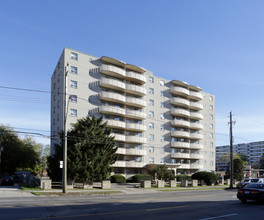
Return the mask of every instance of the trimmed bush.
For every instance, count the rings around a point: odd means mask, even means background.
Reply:
[[[153,176],[149,175],[142,174],[138,174],[133,176],[132,177],[132,182],[139,183],[141,181],[149,180],[152,181],[153,180]]]
[[[188,181],[192,180],[192,177],[184,174],[180,174],[176,176],[177,180],[177,181],[188,180]]]
[[[216,183],[218,178],[219,177],[215,174],[210,172],[202,171],[200,172],[196,172],[198,173],[193,174],[191,178],[194,179],[200,180],[204,180],[205,184],[207,185],[211,185]]]
[[[110,181],[111,179],[111,183],[126,183],[126,180],[124,176],[122,175],[117,174],[112,176],[111,175]]]

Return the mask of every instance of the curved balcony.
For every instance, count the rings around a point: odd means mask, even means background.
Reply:
[[[203,95],[201,93],[193,91],[189,91],[189,98],[195,100],[202,100],[203,99]]]
[[[189,128],[190,126],[190,122],[188,121],[174,119],[174,120],[171,121],[171,125],[174,126],[185,127]]]
[[[199,154],[190,154],[190,159],[203,159],[203,155]]]
[[[126,161],[117,161],[111,166],[116,167],[126,167]]]
[[[141,162],[131,161],[126,161],[126,167],[139,168],[141,168],[145,166],[145,163]]]
[[[190,134],[190,139],[203,139],[203,134],[191,133]]]
[[[189,90],[185,88],[178,86],[174,86],[172,87],[171,88],[171,93],[176,95],[187,96],[189,95]]]
[[[190,133],[185,131],[171,131],[171,136],[175,137],[188,138],[190,137]]]
[[[126,130],[141,131],[146,131],[146,126],[144,125],[133,123],[126,123]]]
[[[203,124],[197,123],[190,123],[190,128],[193,129],[199,129],[197,130],[203,129],[204,125],[203,127]]]
[[[190,164],[177,164],[179,165],[178,169],[190,169]]]
[[[171,114],[177,116],[189,117],[190,116],[190,112],[188,110],[182,109],[171,109]]]
[[[146,155],[146,150],[131,149],[126,149],[126,154],[129,155],[137,155],[142,156]]]
[[[146,113],[137,111],[135,110],[126,110],[126,117],[127,117],[135,119],[146,119]]]
[[[197,102],[190,102],[190,104],[189,108],[195,110],[202,110],[203,109],[203,105],[201,103]]]
[[[134,136],[126,136],[126,142],[133,143],[143,143],[141,144],[146,143],[146,138]]]
[[[171,147],[180,148],[190,148],[190,143],[184,142],[171,142]]]
[[[126,97],[125,96],[118,93],[111,92],[107,92],[103,91],[100,94],[100,99],[102,100],[111,101],[119,103],[125,103],[126,99]]]
[[[193,119],[198,120],[202,120],[203,119],[203,115],[201,113],[195,112],[190,112],[190,118]]]
[[[146,82],[146,77],[144,75],[136,73],[131,71],[127,71],[126,74],[126,79],[128,79],[128,80],[136,82],[140,84],[145,84]]]
[[[116,152],[116,154],[120,154],[125,155],[126,153],[126,148],[121,148],[119,146]]]
[[[176,152],[178,153],[171,153],[171,158],[176,158],[189,159],[190,158],[190,154],[188,153],[182,153]]]
[[[171,104],[184,107],[189,107],[190,103],[187,99],[180,98],[176,97],[172,97],[170,100]]]
[[[125,125],[126,123],[122,121],[113,120],[111,119],[106,119],[108,120],[103,120],[103,122],[107,122],[107,126],[112,128],[116,128],[123,129],[125,128]]]
[[[106,75],[112,76],[116,77],[121,78],[123,79],[126,75],[126,71],[123,69],[119,67],[113,65],[105,64],[101,64],[100,72]]]
[[[116,79],[112,79],[104,77],[101,77],[101,81],[100,86],[102,87],[114,89],[124,91],[126,87],[126,84],[123,82]]]
[[[124,90],[128,93],[134,94],[142,96],[146,95],[146,89],[144,87],[131,84],[126,84],[126,89]]]
[[[194,164],[190,164],[190,169],[203,169],[203,165]]]
[[[115,137],[115,141],[124,142],[126,141],[126,136],[121,134],[113,134],[111,135]]]
[[[108,106],[100,106],[100,113],[107,114],[112,114],[116,115],[125,116],[126,110],[118,107]]]
[[[199,144],[191,143],[190,145],[190,149],[203,149],[203,145]]]
[[[143,100],[137,98],[127,97],[126,98],[126,104],[129,105],[137,107],[142,107],[140,108],[145,107],[146,107],[146,102]]]

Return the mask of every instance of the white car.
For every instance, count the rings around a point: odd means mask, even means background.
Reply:
[[[251,179],[244,179],[241,183],[240,181],[237,185],[237,188],[242,188],[248,184],[251,183],[264,183],[264,179],[262,178],[255,178]]]

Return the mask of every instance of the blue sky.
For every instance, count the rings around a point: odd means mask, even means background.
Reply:
[[[263,26],[264,16],[263,10],[264,1],[250,0],[224,0],[220,1],[204,0],[129,0],[70,1],[66,0],[27,1],[1,1],[0,14],[0,51],[1,77],[0,86],[16,87],[50,91],[50,78],[59,57],[64,47],[69,47],[96,56],[109,56],[152,70],[154,74],[170,80],[175,79],[185,81],[191,84],[200,86],[203,90],[216,96],[216,141],[217,145],[229,144],[228,114],[232,109],[236,122],[234,129],[234,144],[238,143],[264,140],[264,103],[263,99],[264,71],[264,30]],[[46,93],[37,93],[11,90],[0,88],[0,123],[11,127],[32,129],[36,132],[49,136],[50,112],[50,95]],[[40,143],[48,144],[50,139],[44,138],[36,138]]]

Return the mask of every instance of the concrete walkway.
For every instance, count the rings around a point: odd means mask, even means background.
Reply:
[[[31,192],[24,191],[20,190],[19,186],[17,185],[13,186],[0,186],[0,199],[4,198],[17,197],[15,198],[30,197],[35,197],[35,195],[31,194]]]

